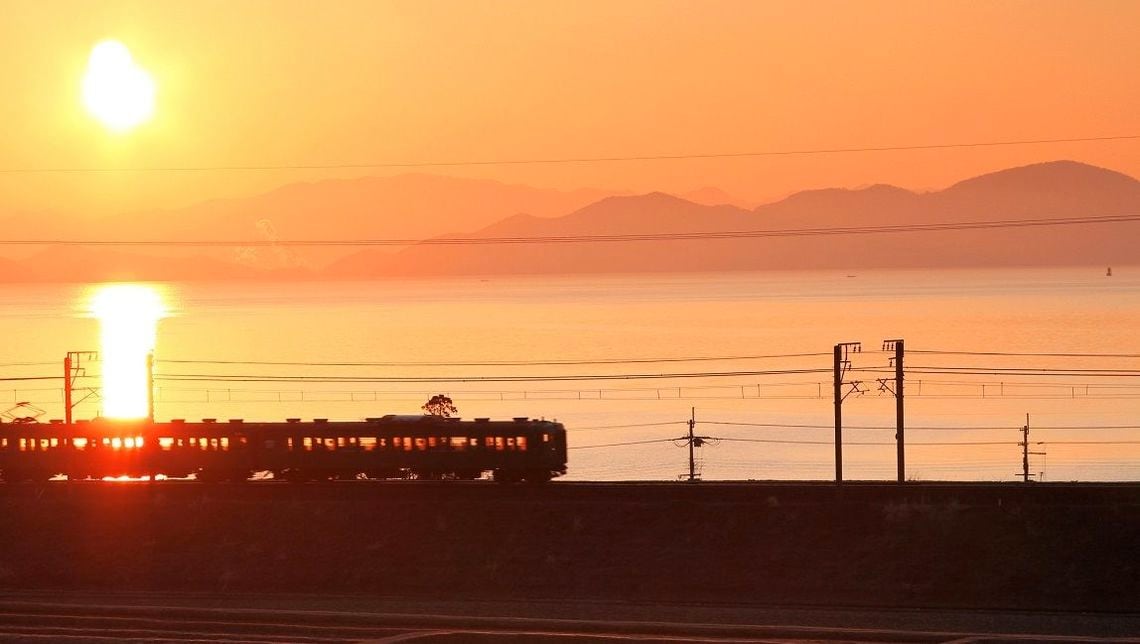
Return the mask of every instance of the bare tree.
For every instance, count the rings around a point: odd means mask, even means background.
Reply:
[[[459,413],[451,398],[443,394],[438,394],[433,396],[421,407],[427,415],[447,418],[454,414]]]

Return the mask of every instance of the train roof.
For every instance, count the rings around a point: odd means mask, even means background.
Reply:
[[[311,419],[289,418],[279,421],[246,420],[242,418],[231,418],[227,419],[209,418],[190,420],[177,418],[167,420],[94,418],[74,421],[73,426],[77,428],[90,427],[123,429],[131,431],[148,427],[169,426],[221,427],[247,425],[259,427],[310,429],[328,428],[329,426],[358,428],[367,425],[419,427],[458,424],[464,425],[483,424],[493,424],[497,426],[509,424],[541,424],[550,426],[559,425],[556,421],[518,417],[510,419],[493,419],[481,417],[471,419],[449,418],[427,415],[399,414],[389,414],[378,417],[369,417],[362,420],[331,420],[327,418],[315,418]],[[2,423],[8,431],[18,428],[60,428],[67,425],[61,420],[54,419],[48,422]]]

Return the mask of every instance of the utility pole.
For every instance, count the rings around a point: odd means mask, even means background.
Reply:
[[[835,344],[833,355],[833,370],[835,434],[834,442],[835,452],[835,480],[837,484],[841,484],[843,480],[842,455],[842,402],[851,393],[863,393],[859,386],[861,382],[857,381],[845,383],[843,377],[850,366],[849,353],[856,353],[861,352],[861,344],[857,342]],[[852,389],[844,393],[844,384],[852,384]]]
[[[688,480],[691,484],[696,481],[695,462],[695,438],[694,434],[695,426],[695,407],[691,407],[691,417],[688,423],[688,440],[689,462],[689,471]]]
[[[1029,470],[1029,456],[1034,455],[1040,455],[1044,456],[1047,453],[1043,451],[1030,452],[1029,449],[1030,416],[1027,412],[1025,425],[1021,429],[1023,436],[1022,440],[1019,444],[1022,448],[1022,471],[1020,475],[1023,479],[1023,482],[1028,482],[1032,480],[1033,475]],[[1038,446],[1044,443],[1037,442]]]
[[[64,361],[64,407],[65,423],[69,425],[73,423],[73,408],[95,394],[94,390],[90,390],[78,401],[74,400],[75,382],[77,378],[85,375],[85,369],[82,365],[84,360],[92,361],[97,359],[97,352],[89,351],[69,351],[66,355]]]
[[[149,351],[146,357],[147,393],[147,418],[153,425],[155,416],[154,411],[154,375],[153,371],[154,363],[154,353]]]
[[[1030,430],[1029,415],[1027,412],[1026,417],[1026,422],[1022,429],[1023,439],[1020,444],[1023,448],[1023,469],[1022,474],[1023,478],[1023,482],[1028,482],[1031,476],[1029,469],[1029,432]]]
[[[883,351],[889,351],[893,350],[895,354],[891,359],[895,368],[895,375],[892,384],[890,378],[878,378],[879,390],[891,392],[896,397],[896,432],[897,456],[897,483],[905,483],[905,449],[904,396],[904,341],[900,339],[883,341]]]
[[[64,360],[64,387],[65,423],[70,426],[73,422],[72,413],[73,409],[72,396],[72,357],[69,351]]]
[[[695,435],[695,406],[691,410],[691,418],[687,421],[688,429],[688,434],[672,440],[677,441],[685,441],[688,446],[689,467],[688,472],[687,482],[692,483],[700,482],[696,469],[695,449],[703,446],[708,441],[716,441],[716,438],[709,436],[703,436]]]

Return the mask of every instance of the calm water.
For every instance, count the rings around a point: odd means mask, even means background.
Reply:
[[[571,479],[673,479],[687,470],[687,451],[667,439],[681,436],[694,406],[698,433],[717,438],[698,450],[702,476],[708,479],[830,478],[833,473],[831,374],[833,344],[862,341],[864,352],[853,355],[853,368],[883,368],[883,373],[857,371],[867,393],[844,403],[846,478],[894,479],[894,398],[878,392],[876,378],[890,375],[881,340],[904,337],[908,349],[907,456],[909,478],[1011,480],[1021,471],[1020,428],[1029,412],[1034,443],[1031,470],[1047,480],[1140,479],[1140,379],[1134,376],[933,374],[935,367],[994,372],[1009,368],[1140,369],[1140,358],[1091,359],[923,354],[913,350],[1140,354],[1140,268],[1117,267],[1111,279],[1096,269],[906,272],[659,275],[466,279],[395,282],[164,286],[174,313],[158,327],[158,417],[280,419],[288,416],[350,418],[418,412],[431,393],[449,393],[465,417],[547,417],[565,422],[571,434]],[[98,324],[83,312],[85,287],[70,285],[2,287],[3,377],[58,375],[66,351],[98,349]],[[57,381],[0,382],[0,408],[26,400],[62,417],[61,392]],[[182,360],[389,364],[344,366],[190,363]],[[733,360],[613,363],[608,361],[730,356]],[[80,406],[79,417],[98,414],[97,400]],[[258,382],[265,377],[308,377],[311,381]],[[494,363],[527,361],[580,363],[528,365]],[[408,378],[453,379],[445,382],[407,382]],[[490,377],[531,378],[525,381],[488,381]],[[744,356],[808,354],[780,359]]]

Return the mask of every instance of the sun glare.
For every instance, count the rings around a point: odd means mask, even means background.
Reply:
[[[92,50],[82,84],[83,103],[90,114],[114,132],[125,132],[149,120],[154,113],[156,89],[154,81],[148,72],[136,63],[127,47],[119,41],[109,40],[98,43]]]
[[[149,405],[147,359],[155,347],[157,323],[167,312],[159,292],[152,287],[134,284],[114,284],[101,287],[94,295],[90,308],[101,324],[101,360],[103,415],[110,418],[143,418],[147,416]]]

